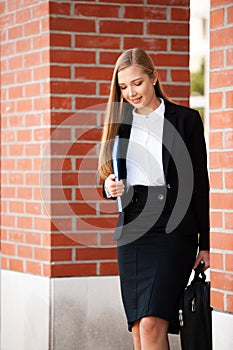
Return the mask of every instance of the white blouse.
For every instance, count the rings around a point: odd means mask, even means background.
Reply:
[[[127,186],[137,185],[156,186],[160,186],[165,184],[162,157],[162,142],[165,106],[163,101],[160,97],[161,103],[157,109],[147,115],[138,114],[134,108],[133,113],[133,119],[130,140],[126,157],[127,177]]]

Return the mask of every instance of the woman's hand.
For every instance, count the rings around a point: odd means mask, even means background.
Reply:
[[[195,262],[193,269],[196,269],[200,262],[203,262],[205,264],[204,269],[204,271],[210,267],[209,252],[208,250],[201,250],[198,255]]]
[[[108,193],[113,197],[123,196],[121,195],[124,193],[124,189],[125,187],[122,180],[118,181],[116,179],[116,175],[112,174],[110,174],[105,181],[105,187]]]

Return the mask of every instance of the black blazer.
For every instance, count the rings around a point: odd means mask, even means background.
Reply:
[[[167,189],[167,199],[172,209],[172,213],[166,228],[168,232],[177,229],[185,234],[200,234],[199,239],[199,250],[209,250],[209,182],[207,166],[207,158],[203,124],[199,114],[196,110],[166,101],[165,101],[165,109],[163,133],[163,143],[162,152],[163,166]],[[118,166],[119,178],[124,180],[127,178],[126,159],[128,145],[132,124],[133,115],[130,104],[119,130],[119,140],[117,162]],[[106,196],[103,183],[103,195]]]

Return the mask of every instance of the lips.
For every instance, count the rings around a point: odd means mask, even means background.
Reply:
[[[142,97],[138,97],[140,98],[136,98],[132,100],[133,105],[134,104],[137,104],[141,102]]]

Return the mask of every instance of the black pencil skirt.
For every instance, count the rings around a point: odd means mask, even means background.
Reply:
[[[175,230],[169,234],[165,232],[166,224],[171,213],[168,203],[161,206],[161,201],[166,198],[161,192],[162,187],[152,187],[149,203],[147,197],[148,188],[144,186],[135,186],[132,199],[125,209],[123,235],[122,237],[129,235],[131,238],[129,243],[124,243],[124,239],[119,239],[117,249],[122,299],[128,323],[128,330],[132,332],[132,327],[135,321],[147,316],[154,316],[162,318],[169,321],[169,333],[179,333],[178,312],[178,306],[179,296],[187,284],[196,258],[198,244],[197,235],[189,235]]]

